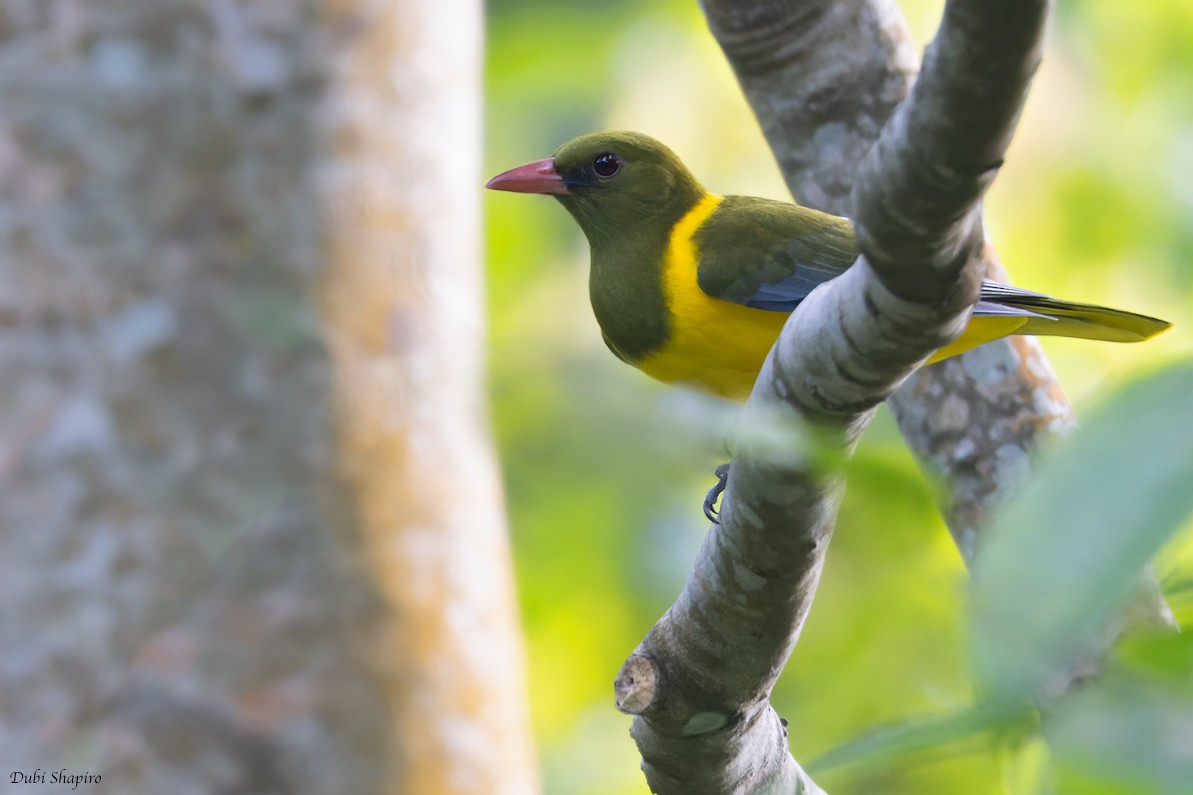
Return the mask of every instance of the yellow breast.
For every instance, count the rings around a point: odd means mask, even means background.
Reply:
[[[663,382],[685,384],[727,398],[741,400],[748,396],[763,362],[788,316],[784,313],[756,309],[712,297],[701,290],[697,281],[698,252],[693,239],[694,233],[716,208],[723,197],[710,194],[685,215],[672,231],[664,262],[663,288],[670,314],[670,337],[662,349],[634,364],[649,375]]]

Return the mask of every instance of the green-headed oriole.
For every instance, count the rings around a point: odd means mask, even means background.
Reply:
[[[845,271],[858,256],[851,221],[790,203],[742,196],[721,196],[707,192],[671,150],[648,136],[626,131],[583,135],[561,146],[552,157],[504,172],[488,181],[487,188],[552,195],[562,203],[584,231],[591,248],[590,299],[605,342],[615,355],[661,381],[687,384],[733,400],[746,398],[788,315],[813,288]],[[932,363],[1010,334],[1053,335],[1126,342],[1148,339],[1171,325],[1155,318],[1099,306],[1066,301],[985,280],[968,326],[959,338],[937,351],[928,361]]]

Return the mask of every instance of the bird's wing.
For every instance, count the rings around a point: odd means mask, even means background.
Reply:
[[[698,255],[697,280],[701,289],[711,296],[758,309],[789,313],[818,285],[843,273],[857,257],[852,226],[847,220],[787,203],[749,197],[726,196],[693,236]]]
[[[692,236],[698,254],[697,281],[702,291],[713,297],[763,310],[790,313],[814,288],[844,272],[858,256],[852,226],[848,220],[782,202],[748,197],[726,196]],[[1118,340],[1145,339],[1168,327],[1166,322],[1121,311],[1062,301],[1013,286],[984,280],[973,315],[1024,317],[1027,323],[1020,333],[1078,336]]]

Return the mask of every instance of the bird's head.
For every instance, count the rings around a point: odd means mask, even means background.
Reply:
[[[530,163],[495,176],[486,185],[489,189],[553,195],[570,211],[594,245],[604,237],[655,225],[666,231],[705,195],[705,191],[676,155],[662,143],[648,136],[632,132],[602,132],[584,135],[563,144],[551,158]]]

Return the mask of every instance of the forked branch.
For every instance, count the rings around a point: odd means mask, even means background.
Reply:
[[[964,328],[983,273],[980,200],[1008,143],[1039,54],[1047,1],[952,0],[915,91],[868,155],[854,191],[863,257],[846,274],[814,292],[790,319],[761,372],[747,408],[746,428],[772,428],[769,434],[746,433],[739,442],[719,525],[711,529],[681,596],[628,660],[617,680],[618,707],[636,716],[632,729],[650,787],[657,793],[818,792],[787,749],[785,727],[769,704],[769,693],[794,647],[812,601],[837,512],[842,482],[817,456],[793,456],[794,441],[812,429],[820,444],[848,454],[879,403],[889,397],[930,353]],[[765,97],[750,87],[754,77],[799,67],[797,93],[819,125],[806,140],[838,138],[846,150],[860,139],[851,130],[878,130],[915,64],[900,41],[897,11],[883,3],[705,0],[706,14],[756,108]],[[858,47],[872,40],[886,59],[877,69]],[[807,143],[791,162],[811,163]],[[857,97],[840,89],[859,80]]]

